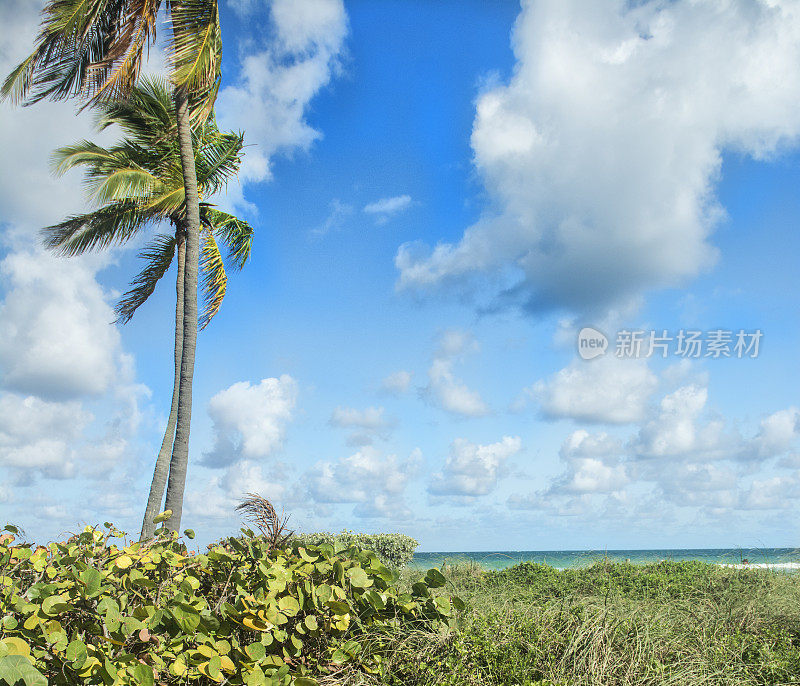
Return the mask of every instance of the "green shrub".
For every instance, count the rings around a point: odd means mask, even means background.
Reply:
[[[531,562],[524,562],[500,571],[485,572],[482,580],[488,584],[502,585],[511,582],[525,587],[527,597],[561,598],[578,594],[600,596],[622,596],[635,599],[687,599],[703,597],[717,597],[739,586],[745,592],[753,590],[753,584],[760,578],[753,575],[752,570],[728,570],[712,564],[698,561],[665,561],[647,564],[615,563],[600,561],[589,566],[558,570],[547,565]]]
[[[103,684],[107,686],[170,684],[286,685],[309,686],[317,683],[313,677],[347,669],[383,675],[383,660],[397,632],[422,628],[440,630],[453,626],[462,601],[431,592],[445,584],[444,576],[432,569],[405,594],[397,585],[399,574],[383,565],[374,553],[338,544],[305,545],[297,541],[284,548],[270,551],[266,541],[243,528],[244,537],[225,539],[204,554],[190,554],[176,536],[161,528],[154,542],[120,547],[109,542],[124,535],[107,523],[108,532],[90,527],[67,541],[33,549],[29,544],[15,546],[0,537],[0,683],[24,682],[25,686],[52,684]]]
[[[406,535],[397,533],[391,534],[372,534],[358,533],[347,530],[337,534],[326,532],[294,534],[292,538],[301,544],[307,545],[338,544],[346,548],[353,546],[374,551],[381,562],[390,567],[401,568],[411,561],[415,550],[419,544],[416,540]]]

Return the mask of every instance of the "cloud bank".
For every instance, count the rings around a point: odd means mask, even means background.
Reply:
[[[471,141],[475,165],[491,198],[491,206],[457,243],[442,243],[431,249],[414,243],[401,246],[396,256],[400,288],[427,289],[457,285],[460,293],[466,280],[486,276],[481,297],[493,307],[518,306],[533,311],[554,308],[593,312],[628,303],[647,290],[678,284],[714,263],[716,253],[708,238],[723,212],[713,193],[720,174],[723,151],[736,151],[761,160],[796,143],[800,128],[800,10],[794,2],[759,0],[630,3],[622,0],[588,4],[580,0],[528,0],[516,22],[512,38],[516,64],[510,81],[484,91],[478,99]]]

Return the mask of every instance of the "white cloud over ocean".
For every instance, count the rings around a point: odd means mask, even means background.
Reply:
[[[441,243],[432,249],[415,243],[402,245],[396,256],[400,288],[464,287],[465,280],[481,275],[493,277],[484,296],[490,307],[519,306],[532,311],[555,308],[600,312],[630,302],[648,290],[682,283],[714,263],[717,255],[709,237],[724,213],[713,193],[726,149],[761,160],[796,144],[800,127],[800,70],[800,10],[794,2],[756,0],[627,3],[622,0],[588,4],[579,0],[525,1],[511,37],[517,63],[511,79],[480,94],[471,138],[475,166],[491,198],[485,213],[456,243]]]

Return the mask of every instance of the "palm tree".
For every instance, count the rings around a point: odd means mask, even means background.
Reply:
[[[7,78],[0,90],[2,97],[30,104],[44,99],[89,98],[94,102],[118,98],[129,93],[136,83],[145,50],[155,41],[157,20],[163,0],[48,0],[44,9],[41,28],[34,50]],[[199,196],[191,129],[212,110],[220,80],[221,38],[217,0],[164,0],[171,27],[170,70],[185,201],[184,239],[185,243],[184,297],[180,377],[176,426],[165,507],[174,513],[167,526],[174,531],[179,530],[188,458],[193,376],[198,322],[197,297],[201,223]]]
[[[127,322],[152,293],[173,260],[177,258],[177,288],[174,387],[168,423],[156,463],[140,538],[144,540],[152,537],[154,529],[153,519],[160,509],[177,421],[183,336],[183,296],[185,273],[185,194],[168,88],[162,80],[146,79],[126,100],[99,103],[98,129],[118,126],[126,137],[109,149],[87,141],[59,149],[54,154],[55,171],[60,174],[78,166],[84,167],[91,199],[100,206],[91,212],[74,216],[44,230],[46,246],[65,255],[72,255],[128,241],[147,226],[167,222],[172,223],[174,234],[157,235],[141,253],[146,265],[116,307],[119,322]],[[201,268],[205,301],[200,328],[205,327],[218,311],[226,291],[227,276],[218,241],[228,246],[228,265],[240,269],[249,257],[253,229],[247,223],[204,202],[200,205],[201,226]],[[213,119],[209,118],[195,130],[193,147],[200,191],[207,197],[219,190],[229,177],[238,170],[243,142],[241,135],[220,133]]]

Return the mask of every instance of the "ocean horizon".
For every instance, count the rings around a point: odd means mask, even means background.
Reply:
[[[526,561],[546,564],[559,569],[587,566],[605,559],[614,562],[628,561],[635,564],[642,564],[668,560],[672,561],[695,560],[717,564],[739,565],[745,563],[755,566],[767,565],[791,569],[800,566],[800,548],[703,548],[699,549],[602,550],[478,551],[442,552],[417,552],[408,566],[415,569],[429,568],[466,562],[476,563],[486,570],[500,570]]]

